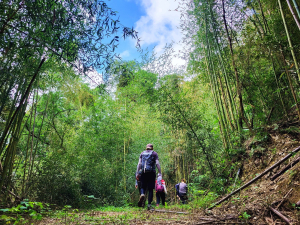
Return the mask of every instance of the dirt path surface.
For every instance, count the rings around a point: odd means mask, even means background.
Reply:
[[[39,222],[33,223],[41,225],[68,224],[73,225],[78,224],[82,225],[85,224],[132,224],[143,225],[166,224],[172,224],[176,225],[183,224],[189,224],[193,225],[198,224],[247,224],[247,222],[239,221],[238,217],[234,215],[220,216],[201,216],[197,213],[187,213],[183,214],[165,212],[164,213],[162,209],[160,212],[142,210],[138,212],[104,212],[96,211],[91,213],[85,214],[81,213],[75,214],[71,214],[61,218],[47,218]]]

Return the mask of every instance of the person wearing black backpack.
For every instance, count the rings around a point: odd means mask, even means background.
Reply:
[[[152,201],[153,199],[153,191],[155,187],[156,171],[155,166],[157,167],[158,171],[158,176],[161,176],[161,168],[159,162],[158,154],[154,151],[153,150],[153,145],[151,144],[147,144],[146,149],[146,150],[141,153],[137,167],[137,174],[136,179],[141,182],[141,190],[140,188],[141,193],[140,198],[138,203],[138,207],[142,207],[145,200],[145,195],[148,189],[148,210],[150,210]]]

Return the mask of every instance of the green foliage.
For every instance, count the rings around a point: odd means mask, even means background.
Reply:
[[[251,218],[251,214],[250,216],[247,212],[245,212],[239,217],[245,220],[247,220]]]
[[[39,0],[31,2],[23,1],[19,3],[6,1],[0,3],[0,19],[5,22],[0,27],[1,72],[0,83],[0,140],[1,172],[0,185],[6,195],[0,201],[1,206],[28,196],[38,202],[23,202],[18,206],[1,209],[3,213],[15,213],[21,222],[23,212],[35,219],[40,219],[45,206],[39,202],[49,202],[64,208],[59,212],[62,219],[76,220],[70,214],[70,206],[77,208],[100,208],[104,210],[126,210],[138,200],[138,191],[134,189],[136,165],[140,154],[148,143],[152,143],[159,156],[164,178],[170,188],[167,207],[175,207],[174,185],[182,178],[188,179],[190,205],[182,207],[188,210],[197,207],[207,207],[221,194],[227,193],[240,185],[240,180],[235,178],[245,151],[242,142],[252,137],[250,156],[259,156],[265,153],[265,144],[271,139],[264,127],[275,122],[295,109],[294,89],[299,99],[299,84],[292,57],[276,1],[260,0],[261,4],[253,1],[241,2],[224,1],[224,17],[222,2],[207,0],[194,0],[195,6],[186,13],[194,18],[186,24],[193,50],[190,54],[188,74],[171,72],[166,73],[170,68],[159,69],[159,65],[167,65],[164,57],[170,54],[171,48],[167,48],[158,66],[151,58],[147,62],[129,61],[115,61],[113,52],[119,39],[116,33],[120,27],[114,12],[102,1],[87,1],[43,2]],[[81,72],[88,76],[90,70],[110,73],[103,76],[103,83],[94,88],[77,75]],[[283,6],[294,49],[300,46],[299,30],[292,29],[294,21],[288,10],[287,6]],[[137,37],[135,30],[123,27],[122,36]],[[300,133],[296,126],[279,130],[296,136]],[[107,217],[111,223],[128,221],[128,217],[122,215],[117,218]],[[2,220],[12,220],[9,214],[4,214]],[[246,212],[240,216],[247,220],[250,216]],[[274,131],[279,129],[279,123],[274,125]],[[108,208],[113,205],[125,208]],[[95,220],[86,214],[88,220]],[[300,53],[295,49],[298,59]]]
[[[14,207],[9,208],[1,209],[0,210],[3,214],[0,218],[0,222],[2,221],[3,222],[4,221],[9,224],[11,223],[16,224],[22,224],[26,223],[30,220],[40,220],[46,215],[47,215],[52,211],[50,207],[50,204],[46,204],[41,202],[32,202],[27,200],[29,199],[24,199],[20,204]]]

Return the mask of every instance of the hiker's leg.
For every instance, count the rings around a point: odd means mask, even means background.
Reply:
[[[159,195],[161,195],[162,203],[163,206],[165,206],[165,193],[163,192]]]
[[[184,203],[184,195],[180,193],[179,194],[180,200],[182,203],[183,205]]]
[[[145,196],[146,192],[147,184],[147,179],[146,174],[142,174],[141,176],[140,185],[140,194],[144,194]]]
[[[155,172],[149,172],[151,173],[147,173],[148,183],[147,188],[148,186],[149,192],[148,201],[148,205],[152,203],[153,197],[153,191],[155,188],[155,180],[156,176]]]
[[[148,205],[152,203],[153,199],[153,189],[151,189],[149,188],[148,202]]]
[[[156,205],[158,206],[160,203],[160,196],[158,192],[156,192]]]
[[[138,207],[144,207],[145,203],[145,197],[147,184],[145,182],[145,178],[144,174],[142,174],[140,182],[140,198],[138,203]]]
[[[182,194],[181,196],[182,204],[186,204],[187,196],[186,194]]]
[[[138,183],[138,188],[140,196],[141,194],[141,182],[140,181],[136,182]]]

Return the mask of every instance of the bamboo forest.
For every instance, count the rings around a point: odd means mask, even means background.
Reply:
[[[300,105],[300,0],[177,0],[172,3],[180,18],[178,31],[182,36],[180,52],[176,51],[175,43],[170,39],[158,54],[155,49],[143,48],[146,39],[134,24],[123,23],[122,19],[111,5],[116,0],[1,0],[0,5],[0,224],[270,224],[300,224]],[[139,56],[128,60],[116,51],[124,41],[137,50]],[[148,173],[146,168],[152,162],[155,170]],[[182,65],[174,63],[175,59],[186,60]],[[146,152],[150,152],[150,159],[144,160]],[[156,171],[155,182],[150,177]],[[155,1],[143,0],[144,5]],[[140,1],[122,1],[127,4]],[[160,8],[167,12],[170,8]]]

